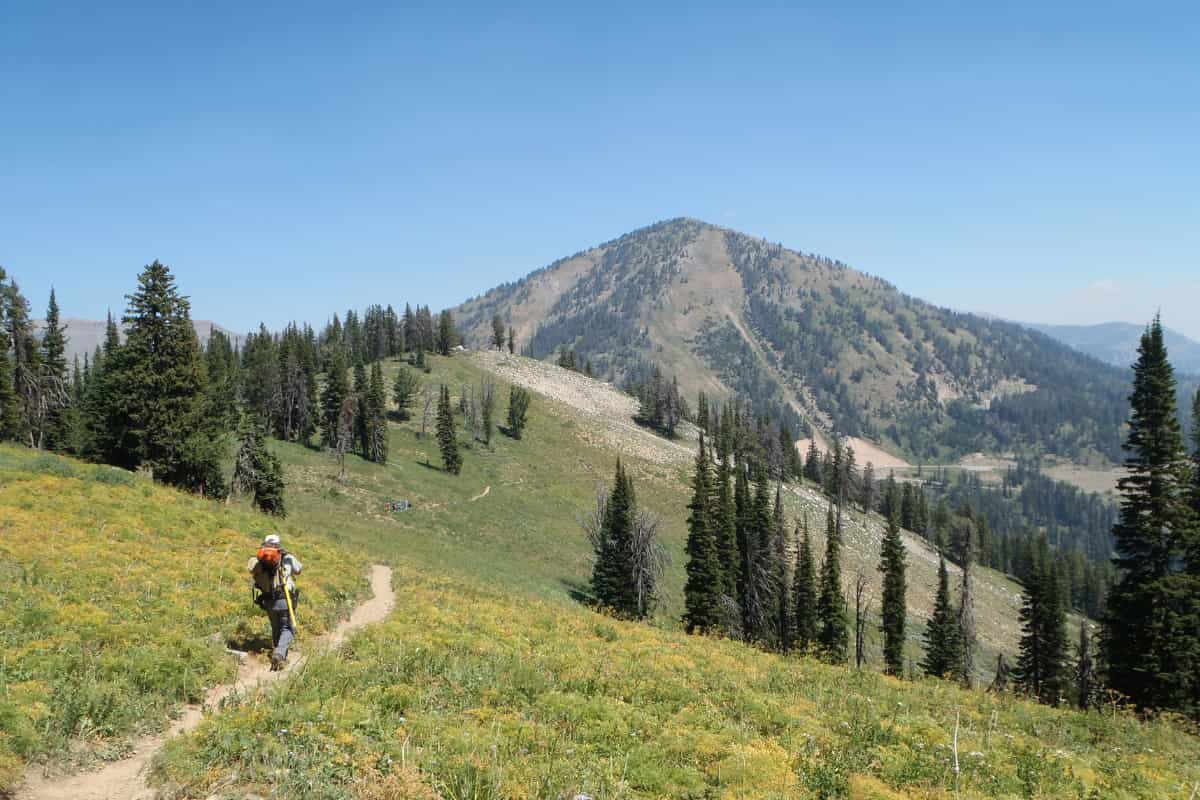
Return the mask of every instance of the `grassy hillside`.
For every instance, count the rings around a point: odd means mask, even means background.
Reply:
[[[304,637],[318,634],[363,592],[366,561],[360,552],[339,552],[324,539],[295,526],[172,491],[125,472],[0,445],[0,797],[19,779],[22,761],[53,762],[60,768],[120,756],[135,735],[161,729],[172,708],[201,698],[206,687],[230,678],[236,661],[223,651],[228,644],[245,647],[270,634],[263,613],[252,604],[244,565],[265,533],[278,532],[306,561],[302,618]]]
[[[782,416],[797,416],[825,435],[835,432],[860,437],[924,463],[972,452],[1038,448],[1074,459],[1098,455],[1119,461],[1120,430],[1127,412],[1128,374],[1017,324],[948,311],[905,295],[891,285],[831,259],[805,253],[694,220],[678,219],[645,228],[558,262],[461,305],[455,314],[471,345],[486,347],[495,313],[514,326],[519,343],[541,359],[563,346],[574,347],[603,374],[621,380],[654,362],[677,374],[690,398],[700,389],[722,399],[735,391]]]
[[[432,373],[419,377],[433,391],[446,382],[455,398],[487,375],[498,381],[501,417],[511,382],[536,391],[525,437],[519,441],[497,434],[490,450],[476,443],[466,454],[463,471],[457,478],[443,474],[434,435],[420,436],[420,402],[413,420],[391,424],[389,464],[379,465],[348,457],[346,483],[337,482],[335,461],[328,454],[293,444],[272,444],[285,466],[288,487],[287,504],[294,519],[376,559],[406,558],[437,572],[495,584],[571,606],[587,593],[591,567],[589,547],[576,519],[593,504],[597,487],[609,487],[618,455],[625,461],[635,481],[640,503],[663,518],[662,538],[673,555],[655,624],[677,628],[683,609],[685,523],[694,441],[667,442],[630,422],[631,400],[600,382],[535,360],[482,353],[430,359]],[[977,616],[984,653],[980,667],[990,671],[998,651],[1016,651],[1020,587],[989,569],[976,571]],[[883,525],[879,516],[847,513],[843,570],[847,593],[858,571],[868,577],[877,614],[880,577],[877,568]],[[924,622],[931,611],[936,581],[937,554],[919,537],[909,534],[909,654],[918,659]],[[815,490],[793,485],[785,490],[785,510],[791,523],[809,519],[816,548],[823,550],[827,500]],[[404,498],[414,505],[408,512],[388,513],[386,502]],[[881,644],[876,627],[867,636],[868,652],[875,658]],[[384,368],[389,378],[401,366],[393,361]]]
[[[397,571],[399,604],[389,621],[354,638],[341,656],[320,658],[261,701],[245,703],[204,723],[194,734],[171,742],[155,766],[155,780],[182,799],[243,790],[278,798],[569,798],[581,793],[598,798],[915,798],[1187,798],[1199,776],[1200,741],[1166,724],[1141,724],[1124,715],[1056,711],[1005,696],[964,692],[939,681],[914,683],[758,652],[736,644],[612,620],[595,613],[405,566]],[[954,736],[957,717],[959,776],[954,773]]]

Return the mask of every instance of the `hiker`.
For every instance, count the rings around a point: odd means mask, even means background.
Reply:
[[[254,602],[268,613],[272,631],[271,671],[282,670],[286,663],[289,648],[295,636],[296,627],[292,612],[299,596],[291,576],[300,574],[303,568],[301,562],[293,555],[283,550],[279,536],[272,534],[265,537],[256,555],[249,560],[248,569],[252,576],[258,593]],[[289,595],[292,601],[289,609]]]

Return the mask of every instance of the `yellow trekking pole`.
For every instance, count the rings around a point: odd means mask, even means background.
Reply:
[[[286,600],[294,636],[298,636],[298,624],[292,600],[291,593],[288,589],[287,582],[287,578],[283,575],[284,569],[281,562],[279,573],[283,591]]]

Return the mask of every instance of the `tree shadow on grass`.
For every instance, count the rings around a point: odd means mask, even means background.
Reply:
[[[573,601],[589,607],[594,607],[596,603],[595,599],[591,593],[591,587],[587,583],[574,579],[564,578],[560,578],[560,583],[566,590],[568,595]]]

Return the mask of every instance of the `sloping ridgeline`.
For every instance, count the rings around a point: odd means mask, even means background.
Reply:
[[[802,419],[821,432],[861,436],[920,461],[979,451],[991,452],[1039,448],[1070,458],[1096,454],[1118,461],[1129,384],[1127,371],[1104,364],[1021,325],[945,310],[904,294],[886,282],[834,261],[690,219],[675,219],[645,228],[565,259],[465,303],[455,313],[469,345],[486,346],[494,313],[516,329],[519,346],[536,357],[548,357],[563,347],[574,347],[580,359],[590,359],[600,374],[619,383],[651,361],[676,374],[687,395],[703,390],[718,399],[736,392],[751,397],[760,410]]]

